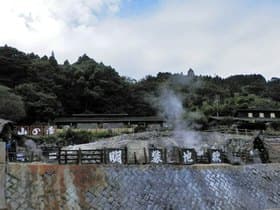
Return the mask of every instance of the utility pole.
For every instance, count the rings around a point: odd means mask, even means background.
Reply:
[[[217,95],[215,96],[215,100],[214,104],[215,102],[216,116],[219,117],[219,109],[220,97],[221,96]]]

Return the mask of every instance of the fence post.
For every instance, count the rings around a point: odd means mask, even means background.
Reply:
[[[65,161],[64,161],[66,165],[68,163],[68,159],[67,152],[69,151],[65,150],[64,151],[64,157]]]
[[[5,145],[5,152],[0,154],[5,154],[5,160],[7,164],[9,162],[9,151],[6,149],[6,145]],[[1,143],[0,143],[1,144]],[[0,158],[1,159],[1,158]],[[2,161],[2,160],[1,160]]]
[[[61,165],[61,148],[59,146],[57,157],[59,165],[60,163]]]
[[[104,163],[106,164],[107,163],[106,150],[107,149],[103,148],[103,155]]]
[[[138,163],[136,155],[136,152],[134,152],[134,164],[137,164]]]
[[[77,161],[79,165],[82,163],[82,153],[80,148],[79,147],[78,154],[78,160]]]
[[[127,149],[128,151],[127,147],[124,148],[125,156],[125,164],[129,163],[128,162],[128,154]]]
[[[144,154],[145,164],[149,163],[148,162],[147,157],[146,148],[144,146]]]
[[[104,151],[102,149],[100,152],[100,162],[101,164],[104,163]]]
[[[164,148],[164,160],[166,164],[167,162],[167,150],[168,149]]]
[[[182,162],[182,156],[183,156],[181,151],[178,147],[177,149],[178,159],[178,164],[181,164]]]

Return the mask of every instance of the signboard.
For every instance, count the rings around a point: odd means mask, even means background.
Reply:
[[[126,156],[124,149],[106,149],[106,161],[107,163],[111,163],[124,164],[126,162],[125,159],[125,154]]]
[[[196,163],[197,157],[196,151],[194,149],[190,148],[185,148],[187,149],[181,149],[181,161],[183,164],[187,164],[188,165]]]
[[[24,136],[24,135],[35,136],[46,136],[55,134],[56,131],[55,126],[48,126],[38,125],[24,126],[18,125],[20,126],[16,126],[16,129],[17,135]]]
[[[225,158],[223,152],[221,150],[215,149],[211,149],[210,151],[209,149],[210,161],[212,163],[221,163],[225,162]]]
[[[17,135],[23,136],[24,135],[28,135],[29,133],[29,127],[27,126],[17,126],[16,125]]]
[[[149,153],[150,163],[158,164],[166,162],[165,159],[165,153],[163,149],[159,149],[153,148],[154,149],[149,149]]]

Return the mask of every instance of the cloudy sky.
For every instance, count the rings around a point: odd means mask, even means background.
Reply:
[[[85,53],[97,61],[102,62],[115,68],[120,74],[139,79],[149,74],[155,75],[159,72],[187,72],[188,68],[193,68],[197,74],[218,75],[224,77],[235,74],[261,73],[269,80],[272,76],[279,77],[280,61],[278,57],[280,53],[280,1],[276,0],[0,0],[0,45],[7,44],[26,52],[35,52],[41,56],[50,55],[52,50],[61,64],[66,58],[71,62],[75,62],[79,56]]]

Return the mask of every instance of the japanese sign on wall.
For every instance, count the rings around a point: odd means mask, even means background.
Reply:
[[[37,125],[33,125],[31,126],[16,126],[16,131],[17,135],[24,136],[22,135],[37,136],[44,136],[51,135],[55,134],[56,128],[55,130],[55,126],[49,126]]]
[[[154,149],[149,149],[149,150],[150,163],[161,164],[159,163],[164,163],[165,161],[165,154],[163,149],[156,149],[152,148]]]
[[[125,163],[125,153],[123,149],[107,149],[107,156],[106,154],[107,161],[105,162],[110,163],[116,163],[121,164]]]
[[[194,164],[196,162],[197,156],[196,151],[193,149],[182,149],[181,152],[182,157],[181,158],[182,161],[180,161],[184,164]]]
[[[210,150],[209,155],[210,153],[210,162],[213,163],[220,163],[224,162],[224,159],[222,151],[213,149],[214,150]]]

